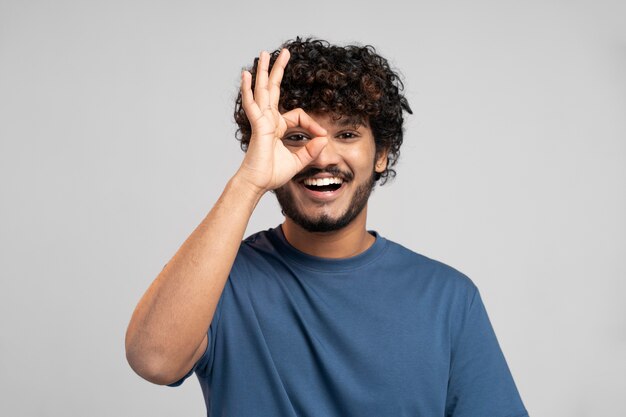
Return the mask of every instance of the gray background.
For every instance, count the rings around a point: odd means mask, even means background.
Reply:
[[[124,332],[135,304],[156,274],[208,211],[241,160],[231,115],[240,72],[262,49],[274,49],[286,39],[311,34],[340,43],[356,41],[375,45],[406,77],[406,92],[416,115],[408,118],[407,133],[396,181],[375,191],[370,204],[369,227],[423,254],[444,261],[469,275],[478,285],[524,401],[533,417],[623,417],[626,365],[625,249],[626,245],[626,3],[619,1],[444,1],[440,2],[280,1],[217,3],[206,1],[0,1],[0,276],[0,416],[203,416],[204,406],[195,377],[177,389],[151,385],[132,373],[124,358]],[[250,222],[248,233],[277,225],[282,218],[272,196],[265,197]]]

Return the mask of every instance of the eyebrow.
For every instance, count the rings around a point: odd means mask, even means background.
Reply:
[[[344,127],[348,126],[357,128],[361,126],[366,126],[366,124],[363,117],[361,116],[355,115],[353,115],[349,116],[341,116],[341,118],[335,121],[339,127]]]

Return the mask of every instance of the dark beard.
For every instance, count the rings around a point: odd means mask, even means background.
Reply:
[[[275,190],[275,193],[283,214],[301,227],[310,232],[329,232],[339,230],[345,227],[349,224],[359,215],[366,205],[376,182],[374,171],[369,180],[357,187],[348,208],[344,214],[339,217],[334,219],[326,214],[324,214],[318,218],[312,218],[305,216],[302,212],[297,209],[292,196],[286,185]]]

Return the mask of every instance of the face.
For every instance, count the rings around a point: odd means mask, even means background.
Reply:
[[[364,209],[375,183],[375,173],[385,171],[387,156],[386,151],[376,155],[374,138],[370,128],[365,122],[359,122],[346,117],[335,120],[328,114],[312,114],[311,116],[328,131],[328,143],[318,157],[285,185],[275,190],[278,201],[286,217],[310,232],[327,232],[342,229],[360,216],[364,216]],[[284,145],[294,151],[305,145],[311,137],[310,133],[301,128],[288,129],[283,138]]]

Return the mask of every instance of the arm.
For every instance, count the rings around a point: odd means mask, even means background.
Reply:
[[[158,384],[172,383],[182,377],[202,355],[207,345],[207,331],[235,258],[249,219],[258,201],[266,191],[279,187],[288,181],[318,155],[326,144],[326,137],[315,137],[304,147],[293,153],[283,146],[281,139],[288,127],[301,126],[317,136],[326,135],[326,131],[299,108],[281,115],[278,110],[280,82],[290,54],[283,49],[269,74],[269,55],[265,52],[260,56],[254,93],[251,88],[251,74],[243,72],[241,88],[243,107],[251,123],[252,135],[248,150],[240,168],[227,185],[214,207],[181,246],[150,286],[139,302],[133,314],[126,333],[126,353],[129,364],[143,378]]]
[[[502,417],[529,417],[527,413],[497,339],[478,289],[472,284],[469,304],[465,312],[465,316],[454,337],[451,350],[448,386],[445,417],[470,417],[479,416]]]

